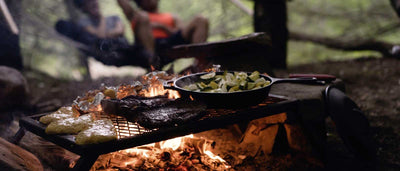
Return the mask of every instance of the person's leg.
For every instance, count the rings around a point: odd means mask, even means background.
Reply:
[[[208,23],[208,19],[205,18],[201,16],[197,16],[190,22],[188,26],[184,27],[182,30],[182,35],[184,39],[192,43],[201,43],[206,41],[208,37],[208,29],[209,25]]]
[[[141,45],[153,55],[155,53],[155,49],[154,40],[152,33],[152,30],[149,18],[147,13],[143,12],[139,12],[138,15],[135,16],[136,25],[135,26],[134,32],[135,40],[135,44]]]
[[[57,31],[57,32],[74,40],[82,43],[87,45],[91,45],[95,44],[98,40],[99,38],[91,34],[80,27],[76,24],[70,21],[60,20],[56,23],[55,27]]]

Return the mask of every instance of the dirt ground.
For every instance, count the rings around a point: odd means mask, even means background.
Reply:
[[[372,132],[378,147],[378,158],[379,160],[378,169],[391,170],[400,170],[400,145],[398,145],[400,138],[400,60],[396,59],[380,58],[363,58],[354,60],[334,62],[329,62],[309,64],[291,67],[287,70],[281,70],[275,71],[276,76],[281,77],[285,77],[290,73],[315,73],[332,74],[343,80],[346,86],[346,94],[357,103],[364,112],[368,119],[372,128]],[[129,83],[136,79],[131,77],[119,78],[105,78],[93,81],[73,82],[50,79],[45,75],[33,72],[24,73],[27,78],[30,85],[32,96],[32,102],[35,106],[32,111],[35,113],[40,113],[54,110],[60,106],[71,104],[76,97],[91,89],[96,89],[103,83],[106,85],[117,85],[123,83]],[[335,132],[333,124],[328,122],[328,128],[332,133],[328,138],[328,151],[333,155],[330,168],[335,169],[341,169],[352,168],[351,156],[344,146]]]
[[[344,81],[346,88],[346,94],[357,103],[368,119],[370,123],[372,133],[377,145],[378,165],[378,170],[400,170],[400,146],[398,142],[400,141],[400,60],[396,59],[380,58],[363,58],[354,60],[337,62],[330,62],[310,64],[303,65],[290,68],[288,70],[275,72],[279,76],[285,76],[289,73],[320,73],[331,74],[336,76]],[[328,147],[334,147],[327,149],[337,161],[338,165],[330,165],[334,168],[339,166],[341,161],[343,167],[351,167],[351,160],[346,160],[349,156],[339,138],[334,134],[328,137]],[[334,127],[328,123],[328,128],[334,133]]]

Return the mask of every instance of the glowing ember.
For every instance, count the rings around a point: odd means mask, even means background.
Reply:
[[[168,96],[168,98],[172,99],[176,99],[180,98],[180,95],[177,91],[173,90],[167,90]]]
[[[97,105],[96,111],[101,112],[102,110],[102,109],[101,105]]]
[[[121,99],[127,96],[132,95],[137,95],[137,92],[141,90],[143,87],[143,85],[139,82],[135,82],[134,84],[130,85],[121,85],[118,87],[117,96],[118,99]]]
[[[160,143],[161,149],[165,149],[170,148],[173,150],[177,150],[181,145],[182,139],[182,137],[177,137],[179,138],[176,138],[168,140],[161,142]]]
[[[221,162],[225,162],[226,161],[221,158],[221,157],[214,154],[210,151],[205,151],[204,153],[208,155],[211,159],[217,160]]]
[[[230,168],[226,161],[220,157],[207,150],[207,146],[211,146],[211,142],[203,138],[196,138],[189,134],[188,136],[180,137],[160,142],[124,150],[100,156],[91,170],[101,169],[102,170],[112,169],[129,170],[225,170]]]

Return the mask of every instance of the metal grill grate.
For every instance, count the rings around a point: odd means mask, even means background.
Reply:
[[[121,139],[133,136],[151,132],[157,130],[157,129],[150,130],[140,126],[139,124],[127,121],[126,118],[119,116],[102,113],[97,116],[103,119],[109,119],[112,121],[117,132],[118,139]],[[232,114],[239,111],[246,110],[248,109],[246,108],[242,109],[238,109],[236,110],[228,109],[207,109],[207,112],[205,116],[200,119],[201,120],[208,118],[216,117],[220,117],[220,116]],[[273,97],[267,97],[266,100],[256,106],[249,107],[252,108],[256,108],[270,104],[276,103],[284,100],[286,99],[284,99]]]

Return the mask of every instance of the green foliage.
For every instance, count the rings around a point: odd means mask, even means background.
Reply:
[[[378,0],[362,1],[358,0],[336,1],[302,0],[297,0],[288,3],[289,19],[288,25],[290,30],[310,34],[331,37],[347,41],[352,41],[356,42],[361,40],[376,39],[395,43],[399,37],[400,31],[397,25],[399,20],[390,6],[389,0]],[[291,42],[289,45],[288,61],[290,65],[328,60],[339,60],[348,59],[365,56],[381,56],[378,53],[366,51],[358,52],[345,52],[329,49],[309,43]],[[386,31],[385,28],[391,28]]]
[[[365,1],[359,0],[333,1],[309,0],[294,0],[288,2],[288,13],[289,17],[288,24],[290,30],[316,35],[332,37],[348,41],[357,41],[367,39],[376,39],[396,43],[400,35],[398,19],[390,5],[388,0],[373,0]],[[55,22],[60,19],[69,19],[69,14],[65,5],[66,0],[23,0],[22,4],[21,31],[21,46],[26,65],[47,72],[54,76],[68,78],[75,78],[74,73],[83,72],[79,63],[78,52],[73,45],[65,41],[55,32],[54,27]],[[252,17],[240,10],[228,0],[160,0],[160,11],[165,12],[170,12],[178,16],[187,24],[195,15],[202,15],[208,18],[210,23],[210,36],[208,41],[216,41],[244,35],[253,32]],[[329,49],[309,43],[297,42],[290,42],[288,48],[288,61],[289,65],[330,60],[336,60],[347,59],[362,56],[378,56],[379,54],[371,52],[344,52]],[[133,44],[133,36],[129,22],[125,18],[115,0],[99,0],[103,15],[117,15],[124,19],[126,36]],[[252,10],[254,2],[249,0],[240,0]]]

